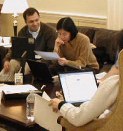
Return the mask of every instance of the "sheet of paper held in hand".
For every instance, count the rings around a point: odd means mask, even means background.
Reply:
[[[35,122],[46,129],[50,131],[62,131],[62,126],[57,123],[57,118],[61,115],[60,112],[54,113],[56,112],[53,112],[51,107],[49,105],[49,101],[50,99],[46,96],[46,92],[42,97],[36,94],[35,97],[35,103],[34,112]]]
[[[35,51],[35,53],[39,55],[45,60],[58,60],[59,57],[60,59],[59,55],[55,52],[47,52],[39,51]]]

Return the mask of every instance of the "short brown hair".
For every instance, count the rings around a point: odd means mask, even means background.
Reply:
[[[35,12],[39,15],[38,9],[37,11],[35,8],[29,7],[31,8],[26,9],[23,14],[23,17],[26,23],[26,17],[29,16],[33,15]]]

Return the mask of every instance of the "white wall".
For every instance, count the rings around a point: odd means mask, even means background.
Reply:
[[[108,8],[107,23],[107,27],[108,29],[119,30],[123,29],[123,0],[108,0]]]
[[[84,14],[95,15],[103,16],[107,16],[107,0],[27,0],[30,6],[37,8],[39,10],[44,11],[48,11],[63,12]],[[4,1],[5,0],[0,0],[0,4],[2,4]]]
[[[76,24],[81,25],[78,23],[82,23],[80,24],[90,26],[95,26],[100,27],[100,21],[102,22],[101,27],[104,27],[105,29],[107,14],[107,0],[60,0],[27,0],[29,4],[30,7],[34,7],[40,11],[44,13],[42,14],[41,15],[41,21],[46,22],[57,22],[57,21],[59,18],[64,16],[64,14],[69,15],[71,14],[75,18]],[[0,35],[7,36],[12,36],[13,34],[13,30],[12,25],[13,19],[11,15],[7,15],[1,14],[1,23],[2,25]],[[22,14],[18,19],[18,31],[24,24],[24,20],[23,22]],[[51,14],[50,16],[46,14],[45,15],[45,11],[46,13],[50,12]],[[5,0],[0,0],[0,3],[3,3],[4,1]],[[76,18],[76,16],[77,15],[80,17]],[[62,14],[60,17],[59,14],[62,13]]]
[[[2,4],[4,1],[5,0],[0,0],[0,4]]]
[[[39,10],[43,11],[47,11],[64,12],[76,13],[83,14],[94,15],[103,16],[107,16],[107,0],[28,0],[28,4],[29,2],[30,6],[34,6],[35,7]]]

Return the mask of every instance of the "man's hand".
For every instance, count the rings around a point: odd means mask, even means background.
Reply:
[[[59,58],[58,61],[59,65],[63,66],[66,65],[67,65],[68,61],[66,58]]]
[[[61,100],[64,100],[62,91],[56,91],[56,93],[55,93],[57,98]]]
[[[49,104],[49,106],[52,106],[53,111],[56,112],[58,111],[58,107],[59,103],[63,100],[57,99],[59,98],[55,98],[51,100]]]
[[[7,73],[10,71],[11,65],[10,66],[10,61],[5,61],[3,67],[4,72]]]

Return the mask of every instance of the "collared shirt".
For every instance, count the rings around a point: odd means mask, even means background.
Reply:
[[[36,32],[33,32],[29,29],[28,29],[30,34],[32,34],[33,38],[35,38],[36,39],[39,33],[40,30],[40,26]]]

